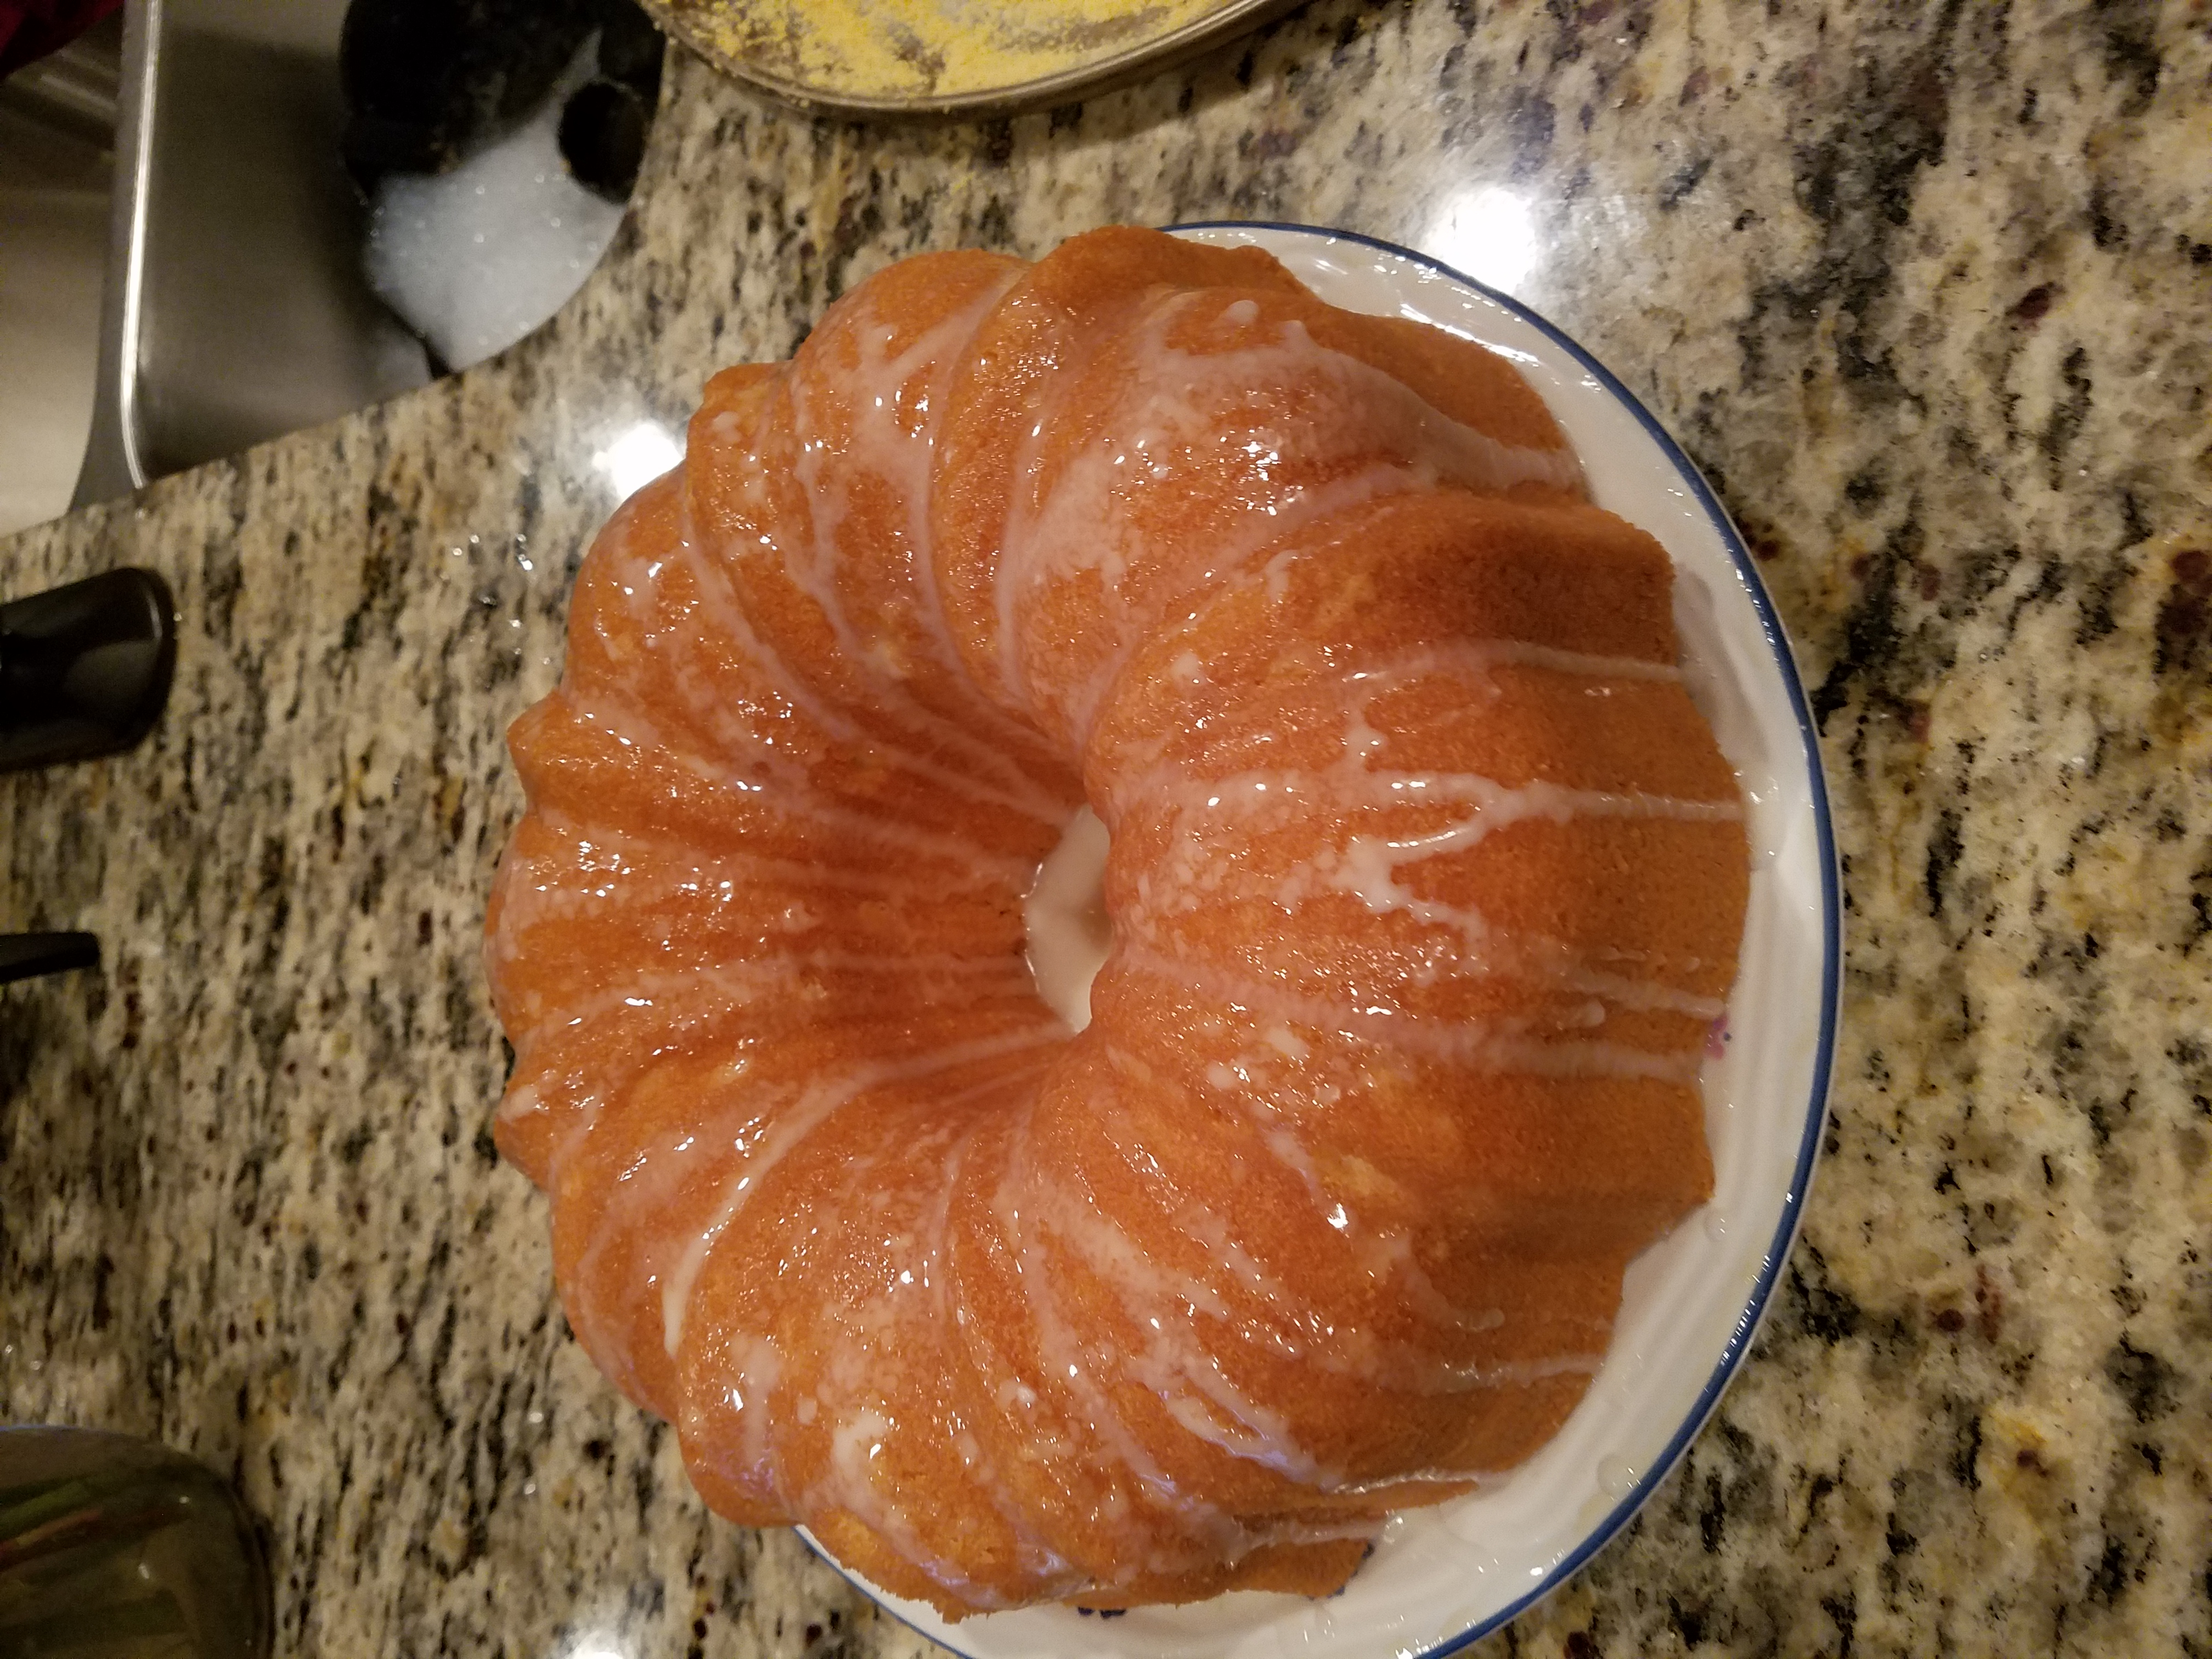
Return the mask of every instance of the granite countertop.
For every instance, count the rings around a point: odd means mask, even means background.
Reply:
[[[568,1336],[550,1290],[543,1203],[485,1133],[504,1061],[477,964],[483,896],[518,800],[501,732],[556,675],[566,587],[635,428],[676,428],[714,366],[787,354],[828,299],[898,255],[968,243],[1035,252],[1095,222],[1276,216],[1406,241],[1499,278],[1590,345],[1683,439],[1754,542],[1818,709],[1847,878],[1850,943],[1832,1126],[1802,1235],[1759,1345],[1711,1424],[1637,1522],[1564,1591],[1486,1643],[1481,1654],[2212,1653],[2212,14],[2204,4],[1320,2],[1187,70],[1066,110],[983,125],[864,126],[798,118],[677,55],[632,216],[599,273],[548,329],[500,360],[413,396],[0,542],[0,586],[16,593],[129,561],[167,574],[184,618],[175,697],[152,742],[116,761],[0,780],[0,927],[93,927],[104,969],[0,991],[0,1417],[94,1424],[165,1437],[227,1472],[268,1528],[285,1655],[895,1654],[927,1649],[782,1534],[746,1533],[708,1516],[683,1480],[672,1437],[617,1400]]]

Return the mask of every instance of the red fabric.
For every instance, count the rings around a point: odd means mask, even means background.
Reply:
[[[0,80],[26,64],[68,44],[84,30],[117,9],[122,0],[0,0]]]

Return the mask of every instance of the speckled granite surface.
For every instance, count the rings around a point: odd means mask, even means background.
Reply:
[[[966,242],[1035,251],[1094,221],[1271,216],[1351,226],[1501,274],[1616,368],[1686,442],[1756,542],[1822,717],[1853,929],[1832,1130],[1802,1240],[1757,1352],[1687,1462],[1589,1571],[1483,1647],[1486,1654],[2212,1653],[2212,8],[2141,4],[1322,3],[1245,46],[1088,106],[986,127],[866,128],[799,121],[678,59],[631,225],[586,292],[537,339],[464,379],[0,544],[0,589],[14,593],[128,560],[168,574],[185,621],[175,702],[153,743],[122,760],[0,781],[0,927],[90,926],[107,942],[105,969],[0,992],[0,1417],[91,1423],[166,1437],[230,1473],[269,1528],[286,1654],[897,1654],[921,1649],[795,1545],[712,1522],[687,1491],[669,1437],[618,1402],[565,1336],[550,1291],[541,1203],[483,1133],[503,1062],[475,965],[481,896],[517,801],[499,734],[555,673],[566,577],[611,501],[608,447],[639,421],[677,422],[711,366],[787,351],[828,297],[898,254]],[[1480,240],[1522,204],[1534,243]]]

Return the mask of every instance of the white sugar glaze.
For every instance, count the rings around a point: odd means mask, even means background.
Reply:
[[[567,1271],[571,1322],[599,1363],[635,1383],[629,1306],[599,1299],[619,1267],[653,1305],[667,1371],[727,1378],[711,1406],[746,1491],[799,1516],[849,1516],[966,1606],[1006,1604],[930,1528],[923,1498],[885,1474],[914,1444],[955,1449],[963,1489],[1003,1524],[1036,1595],[1063,1595],[1237,1561],[1271,1545],[1373,1536],[1383,1497],[1472,1486],[1487,1473],[1435,1462],[1376,1475],[1319,1450],[1300,1412],[1255,1384],[1271,1364],[1410,1401],[1527,1390],[1596,1369],[1607,1322],[1571,1311],[1540,1330],[1473,1283],[1437,1283],[1427,1224],[1340,1143],[1345,1104],[1371,1097],[1376,1069],[1420,1063],[1464,1075],[1689,1082],[1695,1047],[1653,1047],[1637,1019],[1712,1020],[1720,1001],[1690,987],[1698,963],[1583,947],[1505,926],[1436,883],[1502,840],[1606,819],[1699,827],[1740,823],[1740,802],[1390,767],[1381,700],[1440,686],[1470,708],[1510,707],[1538,681],[1596,698],[1680,689],[1672,664],[1498,639],[1434,639],[1346,658],[1329,754],[1312,761],[1313,729],[1243,732],[1252,749],[1305,742],[1307,762],[1204,776],[1136,739],[1081,809],[1014,758],[1017,707],[1084,745],[1134,651],[1181,597],[1234,579],[1282,605],[1310,573],[1276,541],[1381,499],[1418,492],[1580,487],[1570,451],[1504,442],[1448,419],[1389,374],[1318,343],[1299,323],[1211,353],[1170,344],[1215,298],[1168,295],[1113,341],[1079,340],[1066,377],[1109,346],[1127,359],[1118,403],[1049,468],[1049,394],[1017,466],[1016,502],[986,589],[998,623],[997,685],[979,684],[952,636],[928,510],[940,421],[964,344],[1016,277],[1014,270],[910,338],[857,298],[834,324],[851,353],[834,376],[779,370],[714,434],[742,448],[787,422],[788,476],[741,466],[708,532],[684,496],[672,544],[619,519],[599,544],[591,642],[622,673],[571,677],[554,701],[579,752],[661,805],[720,815],[744,836],[707,851],[658,819],[600,823],[587,804],[538,809],[540,878],[509,881],[488,961],[514,972],[537,929],[624,927],[653,953],[650,969],[526,985],[504,1003],[519,1057],[501,1121],[547,1137],[549,1171],[612,1158],[600,1223]],[[1127,1089],[1166,1087],[1162,1055],[1091,1020],[1093,983],[1191,1009],[1192,1114],[1224,1113],[1249,1127],[1252,1171],[1286,1183],[1265,1229],[1146,1142]],[[708,1291],[734,1238],[804,1221],[778,1269],[836,1255],[798,1334],[726,1324],[745,1286]],[[1159,1425],[1316,1499],[1244,1514],[1191,1485]],[[800,1148],[864,1114],[907,1127],[849,1160],[799,1218],[779,1199]],[[1088,1523],[1132,1527],[1139,1552],[1091,1569],[1030,1497],[1037,1459]],[[1048,602],[1073,592],[1105,619],[1064,684],[1048,681]],[[1534,988],[1524,1013],[1442,1018],[1421,1000],[1460,984],[1510,980]],[[1011,1364],[981,1414],[928,1379],[986,1352]],[[1019,1312],[1010,1332],[971,1330],[963,1285],[1000,1272]],[[1279,940],[1215,949],[1205,927],[1241,904],[1279,916]],[[1203,546],[1154,538],[1159,504],[1201,492],[1210,517]],[[633,1148],[615,1110],[679,1078],[685,1094]],[[1354,927],[1365,944],[1349,968],[1301,960],[1300,932]],[[864,500],[900,502],[870,580],[856,574]],[[1160,838],[1160,854],[1109,882],[1108,825]],[[749,567],[769,570],[801,615],[765,621]],[[834,1026],[844,1039],[799,1066],[779,1058],[798,1033]],[[1194,690],[1211,684],[1209,663],[1185,650],[1169,672]],[[788,643],[812,627],[830,641],[834,672]],[[1142,1218],[1107,1189],[1128,1178],[1148,1195]],[[940,926],[1002,942],[987,950],[932,938]],[[1251,329],[1255,306],[1220,307],[1221,328]],[[1086,1066],[1092,1091],[1079,1108],[1058,1092]],[[860,801],[856,772],[906,810]],[[1178,1242],[1171,1260],[1141,1236],[1139,1219]],[[1314,1301],[1310,1264],[1346,1299]],[[1273,836],[1304,848],[1286,864],[1265,849]]]
[[[796,473],[809,506],[805,532],[784,538],[776,546],[786,575],[816,603],[846,659],[876,669],[872,683],[884,690],[902,720],[978,774],[1003,781],[1002,805],[1048,822],[1058,821],[1062,805],[1006,758],[1005,744],[987,738],[1008,733],[1005,714],[986,698],[976,697],[964,711],[964,724],[925,707],[909,691],[909,675],[893,641],[879,629],[865,638],[848,613],[844,580],[857,549],[845,535],[852,495],[864,487],[904,506],[891,548],[869,547],[871,559],[888,559],[908,573],[910,591],[901,616],[919,624],[938,669],[957,675],[960,666],[937,585],[925,574],[934,562],[928,511],[935,410],[943,403],[957,349],[1015,279],[1011,268],[1000,281],[984,289],[894,355],[896,327],[877,320],[864,305],[852,331],[861,344],[857,362],[840,382],[838,401],[851,417],[850,430],[823,434],[836,422],[827,411],[818,422],[805,380],[788,379],[788,410],[798,454]]]
[[[1580,487],[1581,466],[1570,450],[1504,444],[1446,417],[1394,377],[1352,356],[1321,346],[1300,322],[1286,322],[1268,342],[1200,356],[1169,344],[1170,330],[1191,310],[1217,304],[1210,296],[1182,293],[1158,301],[1133,332],[1130,374],[1112,420],[1070,463],[1049,475],[1041,465],[1036,431],[1018,471],[1032,484],[1018,494],[1006,538],[1023,556],[1000,560],[995,584],[1002,671],[1009,685],[1026,686],[1029,675],[1019,649],[1029,606],[1038,591],[1087,576],[1095,580],[1122,649],[1105,653],[1073,698],[1073,732],[1085,737],[1107,684],[1137,640],[1135,596],[1152,608],[1298,527],[1379,497],[1449,484],[1490,494],[1534,483],[1567,491]],[[1140,525],[1153,497],[1183,497],[1202,489],[1220,514],[1214,533],[1198,547],[1163,546],[1146,540]],[[1129,591],[1132,569],[1146,573],[1140,597]],[[1222,319],[1237,323],[1237,301]]]

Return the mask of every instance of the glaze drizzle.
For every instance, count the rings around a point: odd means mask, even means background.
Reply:
[[[635,1399],[675,1420],[702,1492],[740,1520],[801,1520],[860,1571],[956,1613],[1065,1596],[1172,1600],[1239,1584],[1328,1589],[1394,1507],[1466,1491],[1540,1444],[1600,1364],[1623,1264],[1705,1191],[1697,1059],[1731,973],[1743,865],[1741,802],[1674,666],[1664,553],[1583,501],[1580,465],[1524,386],[1479,348],[1329,311],[1252,259],[1103,232],[1031,268],[977,254],[897,266],[835,307],[792,364],[717,377],[682,467],[617,514],[579,578],[565,679],[513,738],[533,805],[501,871],[486,957],[518,1056],[500,1141],[555,1197],[556,1263],[579,1340]],[[1104,957],[1039,996],[1033,928],[1084,909],[1080,886],[1036,876],[1085,798],[1103,835]],[[1031,388],[1020,431],[994,412],[1006,378]]]

